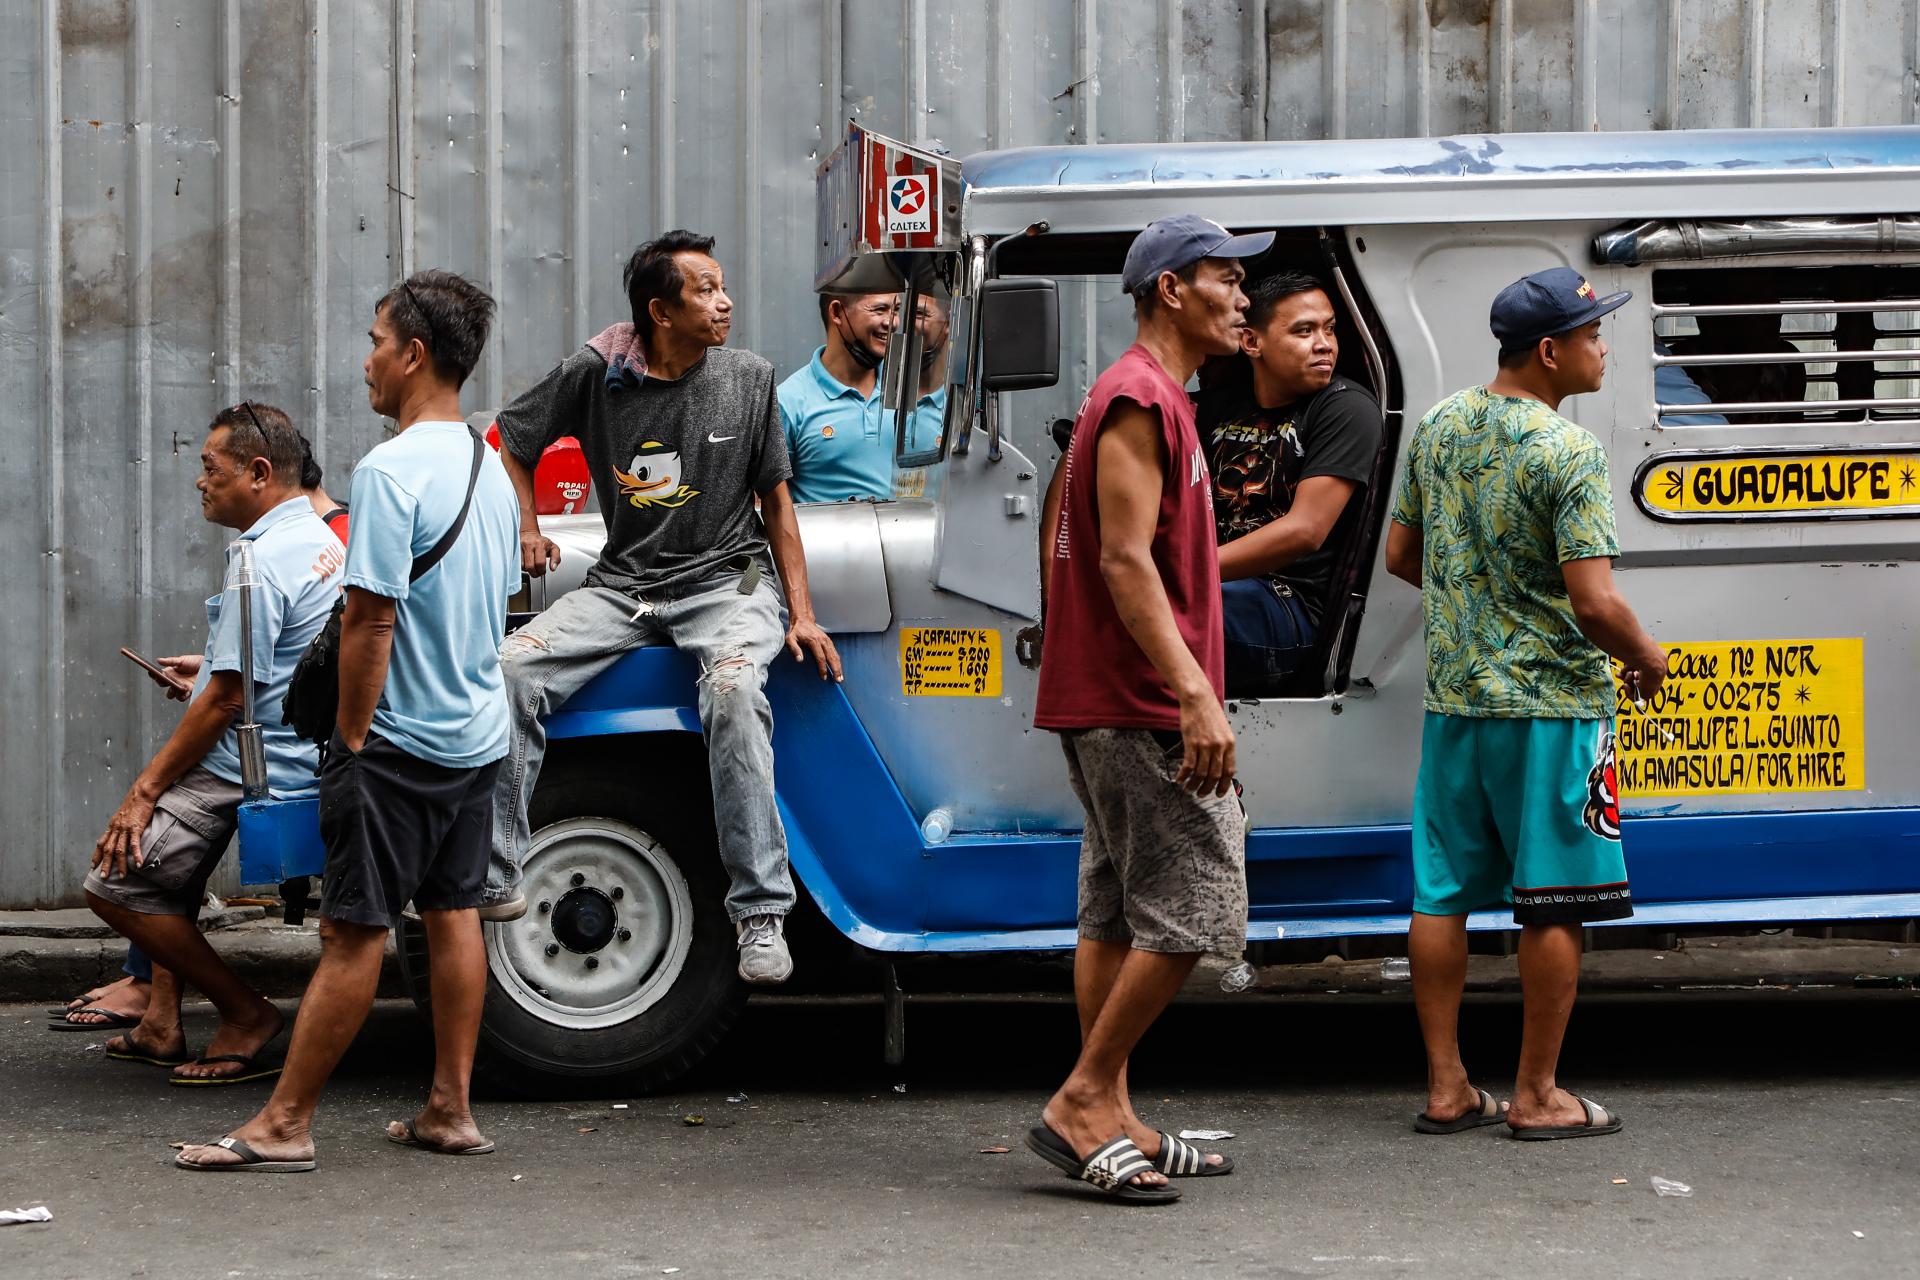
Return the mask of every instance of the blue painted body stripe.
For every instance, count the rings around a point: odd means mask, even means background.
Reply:
[[[1350,179],[1444,179],[1609,173],[1677,176],[1761,172],[1868,170],[1920,166],[1920,128],[1760,129],[1594,133],[1473,135],[1447,138],[1053,146],[1001,150],[968,157],[963,164],[964,183],[972,190],[1047,187],[1088,189],[1137,184],[1285,183]]]
[[[839,686],[820,681],[808,667],[781,661],[770,678],[780,808],[795,872],[836,927],[859,944],[884,951],[971,951],[1071,947],[1079,837],[1065,832],[961,832],[938,846],[924,843],[914,816]],[[1673,924],[1920,914],[1920,808],[1629,818],[1624,825],[1627,856],[1636,902],[1634,922]],[[1408,827],[1390,826],[1257,830],[1249,839],[1250,940],[1404,931],[1412,892]],[[690,700],[696,673],[690,660],[670,649],[648,649],[625,657],[588,686],[548,722],[553,739],[700,728]],[[1506,912],[1482,912],[1471,918],[1471,928],[1511,927]]]

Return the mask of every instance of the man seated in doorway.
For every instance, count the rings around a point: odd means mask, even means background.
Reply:
[[[1227,688],[1234,693],[1268,693],[1307,659],[1327,610],[1337,558],[1360,515],[1359,492],[1369,481],[1384,430],[1381,410],[1368,392],[1334,373],[1339,351],[1334,308],[1323,286],[1309,275],[1288,271],[1262,278],[1247,289],[1250,304],[1241,340],[1245,361],[1211,380],[1198,397],[1198,424],[1211,472],[1223,598]]]
[[[797,504],[915,496],[924,491],[924,471],[895,474],[894,414],[883,407],[883,363],[898,320],[898,296],[887,292],[857,295],[821,294],[819,305],[826,338],[807,365],[787,377],[778,387],[777,400],[793,472],[789,487]],[[944,359],[948,326],[944,302],[923,296],[916,306],[915,323],[923,342],[909,433],[909,447],[917,451],[937,440],[945,405]]]

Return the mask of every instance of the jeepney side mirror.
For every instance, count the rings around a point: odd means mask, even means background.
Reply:
[[[984,393],[1042,388],[1057,384],[1059,376],[1059,315],[1057,285],[1051,278],[993,278],[982,282],[978,299],[979,312],[981,376],[979,386]]]

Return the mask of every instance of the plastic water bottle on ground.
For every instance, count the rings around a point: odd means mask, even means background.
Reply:
[[[1650,1180],[1653,1188],[1658,1196],[1665,1197],[1692,1197],[1693,1191],[1690,1185],[1658,1176],[1652,1176]]]
[[[1253,966],[1244,959],[1222,973],[1218,986],[1223,993],[1235,994],[1246,991],[1254,985],[1257,977]]]
[[[1410,959],[1405,957],[1392,957],[1381,960],[1380,976],[1383,981],[1409,981],[1411,976]]]
[[[934,809],[926,817],[921,825],[921,832],[924,842],[928,844],[939,844],[944,842],[953,830],[953,816],[949,808],[942,806]]]

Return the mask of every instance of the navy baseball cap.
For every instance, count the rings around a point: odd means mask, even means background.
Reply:
[[[1490,327],[1503,353],[1529,347],[1543,338],[1563,333],[1588,323],[1617,309],[1633,296],[1629,290],[1598,297],[1581,273],[1567,267],[1557,267],[1533,273],[1504,288],[1495,298],[1490,311]]]
[[[1127,294],[1136,294],[1166,271],[1178,271],[1207,257],[1246,258],[1264,253],[1274,242],[1276,233],[1269,231],[1236,236],[1219,224],[1196,214],[1179,214],[1151,222],[1135,237],[1126,256],[1121,280]]]

